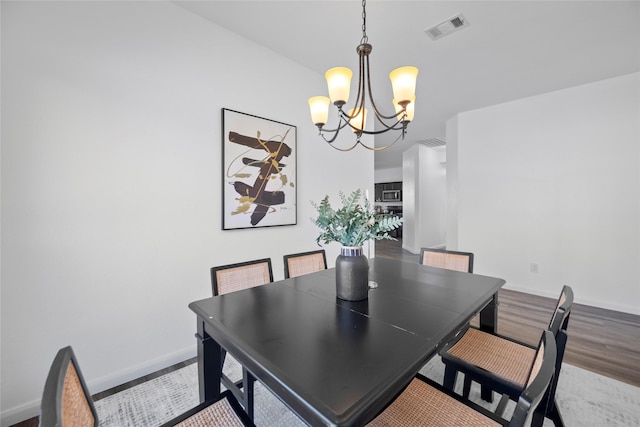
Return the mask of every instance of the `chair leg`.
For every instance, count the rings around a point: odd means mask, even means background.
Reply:
[[[463,397],[467,398],[468,399],[470,394],[470,390],[472,381],[470,376],[466,374],[465,373],[464,380],[463,393]]]
[[[533,414],[530,426],[533,427],[542,427],[543,425],[544,420],[545,416],[544,414],[544,410],[539,410],[539,407]]]
[[[507,394],[503,394],[501,399],[498,404],[494,412],[498,416],[502,417],[503,414],[507,404],[510,400],[509,396]]]
[[[448,365],[446,365],[443,386],[447,389],[453,391],[454,391],[457,375],[458,371]]]
[[[481,385],[481,398],[485,401],[490,403],[493,402],[493,393],[492,389],[484,385]]]
[[[223,369],[226,356],[226,351],[223,349],[221,349],[221,369]]]
[[[547,413],[546,417],[553,421],[555,427],[564,427],[564,423],[561,415],[558,408],[557,403],[554,399],[551,410]]]

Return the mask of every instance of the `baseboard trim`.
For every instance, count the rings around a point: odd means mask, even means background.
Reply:
[[[635,315],[640,315],[640,308],[630,306],[628,307],[610,303],[600,300],[593,300],[576,296],[574,300],[574,303],[597,308]],[[523,286],[515,285],[508,283],[503,287],[506,289],[549,298],[557,300],[559,294]]]
[[[159,357],[155,359],[121,371],[114,374],[107,375],[97,379],[87,381],[89,389],[93,395],[94,395],[120,385],[137,379],[186,360],[196,356],[196,350],[194,346]]]
[[[41,400],[39,399],[33,401],[7,410],[3,410],[0,415],[1,419],[0,424],[3,427],[8,427],[39,415],[40,409],[40,404]]]

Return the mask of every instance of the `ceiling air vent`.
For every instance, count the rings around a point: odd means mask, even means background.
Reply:
[[[430,138],[418,141],[419,143],[427,146],[433,148],[444,147],[446,143],[445,141],[434,137],[435,138]]]
[[[461,13],[451,18],[438,24],[426,29],[425,32],[434,40],[438,40],[443,37],[468,26],[469,26],[469,22],[466,19]]]

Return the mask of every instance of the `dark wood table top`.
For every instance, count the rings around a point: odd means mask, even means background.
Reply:
[[[436,351],[476,313],[484,307],[505,282],[501,279],[428,267],[413,263],[383,258],[370,259],[370,279],[378,282],[378,287],[369,291],[369,299],[359,302],[347,302],[335,298],[335,270],[331,269],[213,298],[193,302],[189,306],[204,323],[205,331],[295,412],[310,424],[341,425],[359,425],[369,421],[403,388]]]

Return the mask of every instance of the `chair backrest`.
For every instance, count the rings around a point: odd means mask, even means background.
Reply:
[[[565,285],[562,290],[548,328],[556,337],[560,329],[567,331],[568,323],[574,298],[574,295],[571,287]]]
[[[272,267],[270,258],[257,260],[215,267],[211,267],[211,275],[213,294],[215,296],[266,284],[273,281]]]
[[[555,399],[555,394],[561,369],[568,336],[567,330],[573,302],[574,295],[571,287],[564,285],[549,325],[549,331],[554,334],[557,352],[555,367],[555,374],[548,391],[548,395],[546,411],[548,414],[553,410],[553,406]]]
[[[548,330],[543,332],[526,385],[517,402],[513,415],[511,419],[510,426],[515,427],[526,426],[530,425],[535,412],[542,410],[544,415],[544,410],[546,406],[539,410],[538,407],[545,396],[555,373],[556,351],[556,346],[553,334]]]
[[[97,427],[99,423],[97,413],[90,394],[82,375],[71,346],[68,346],[59,350],[52,364],[46,380],[41,404],[40,427],[60,427],[64,426],[85,427],[93,426]]]
[[[302,275],[326,269],[327,267],[325,250],[319,250],[286,255],[283,257],[284,265],[284,271],[285,279]]]
[[[420,263],[428,266],[453,270],[471,273],[473,272],[473,263],[474,257],[473,253],[467,252],[450,251],[443,249],[421,248]]]

